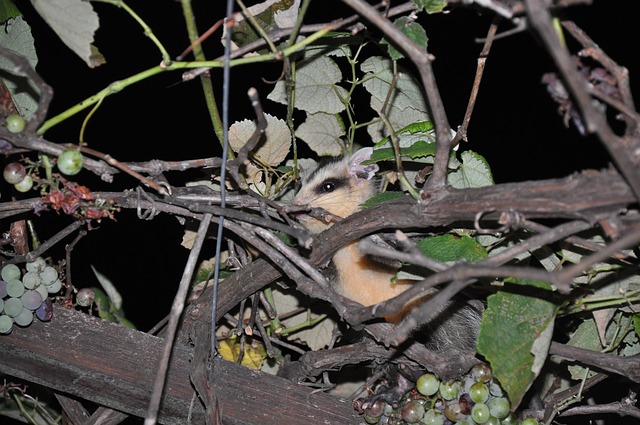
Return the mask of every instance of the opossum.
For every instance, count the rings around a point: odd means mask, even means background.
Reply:
[[[322,208],[332,215],[345,218],[354,213],[360,211],[364,202],[378,192],[375,176],[379,166],[372,164],[362,164],[372,156],[373,149],[369,147],[358,150],[351,156],[344,156],[325,163],[303,177],[301,185],[292,203],[298,206],[305,206],[309,208]],[[327,273],[334,288],[340,294],[365,306],[369,306],[392,298],[409,288],[412,283],[406,280],[391,281],[398,269],[361,253],[356,240],[337,250],[332,259],[332,265]],[[476,307],[461,301],[452,301],[441,307],[438,317],[415,332],[420,340],[430,349],[441,350],[452,348],[459,350],[473,350],[482,314]],[[329,228],[332,224],[310,216],[297,214],[298,221],[314,233],[319,233]],[[390,393],[383,397],[388,401],[401,395],[405,388],[389,388]],[[396,315],[384,318],[391,322],[397,322],[410,311],[411,305]]]

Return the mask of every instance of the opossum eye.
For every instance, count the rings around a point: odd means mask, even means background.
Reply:
[[[336,187],[335,183],[331,181],[326,181],[322,183],[321,190],[324,193],[329,193],[334,191]]]

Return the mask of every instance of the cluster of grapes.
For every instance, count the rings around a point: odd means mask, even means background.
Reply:
[[[407,392],[395,408],[380,399],[375,401],[372,406],[362,412],[366,424],[404,425],[409,424],[448,425],[457,424],[474,425],[539,425],[535,419],[527,418],[519,421],[511,409],[510,403],[498,383],[494,380],[490,365],[480,362],[459,379],[441,380],[433,373],[425,373],[419,377],[414,388]]]
[[[17,191],[24,192],[30,191],[34,184],[33,178],[25,166],[18,162],[9,162],[4,168],[3,173],[3,177],[6,182],[14,186]],[[58,157],[56,163],[61,173],[70,176],[77,174],[81,171],[83,164],[83,158],[81,153],[75,149],[66,149]]]
[[[55,268],[47,265],[43,258],[39,257],[32,262],[26,263],[26,273],[22,274],[20,268],[14,264],[6,264],[0,272],[1,279],[0,284],[0,334],[7,334],[11,332],[14,323],[23,327],[31,324],[35,316],[42,321],[49,321],[52,316],[52,304],[48,294],[54,294],[60,291],[62,287],[62,283]]]

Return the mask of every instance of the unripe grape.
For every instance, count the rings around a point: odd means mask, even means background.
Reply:
[[[455,380],[451,379],[449,380],[443,381],[440,383],[439,390],[441,395],[443,399],[448,400],[452,400],[457,398],[460,391],[460,382]]]
[[[490,416],[489,408],[486,404],[482,403],[476,403],[471,410],[471,416],[474,422],[478,424],[483,424],[487,422]]]
[[[538,421],[532,418],[526,418],[521,421],[520,425],[539,425]]]
[[[8,131],[12,133],[19,133],[23,131],[25,127],[26,123],[23,117],[16,113],[12,113],[7,116],[5,121],[5,125]]]
[[[22,277],[22,281],[26,289],[34,289],[38,286],[42,284],[42,282],[39,273],[32,272],[28,271]]]
[[[421,422],[425,425],[443,425],[445,418],[442,412],[435,409],[428,409],[425,413]]]
[[[12,185],[21,182],[25,178],[26,174],[26,168],[21,164],[17,162],[9,162],[4,168],[3,173],[3,177],[7,183],[12,184]]]
[[[5,314],[1,314],[0,317],[0,333],[3,334],[7,334],[11,332],[13,325],[13,321],[11,317]]]
[[[6,284],[6,288],[7,294],[11,297],[18,298],[22,296],[25,291],[24,285],[23,284],[20,280],[16,279],[9,281]]]
[[[45,267],[40,274],[40,277],[42,281],[45,285],[49,285],[55,282],[58,278],[58,274],[57,270],[53,267],[49,266],[45,266]]]
[[[437,393],[439,389],[440,382],[437,376],[432,373],[425,373],[418,378],[416,382],[416,387],[418,391],[421,395],[430,396]]]
[[[18,316],[24,308],[22,303],[19,298],[7,298],[4,303],[4,313],[12,318]]]
[[[66,175],[72,176],[77,174],[81,171],[83,164],[83,158],[81,153],[76,149],[66,149],[58,156],[57,165],[60,172]]]
[[[45,260],[41,257],[38,257],[31,262],[27,262],[25,266],[28,272],[31,272],[38,273],[42,272],[47,265]]]
[[[56,279],[53,283],[49,285],[45,285],[49,294],[54,294],[60,291],[62,287],[62,283],[60,279]]]
[[[503,397],[495,397],[488,401],[488,406],[490,410],[491,415],[499,419],[504,419],[509,415],[510,411],[510,404],[507,398]]]
[[[26,175],[23,180],[18,183],[14,184],[14,188],[18,191],[23,193],[29,191],[33,186],[33,180],[31,176],[30,175]]]
[[[8,264],[4,266],[0,272],[0,275],[5,282],[20,278],[21,274],[20,270],[18,266],[14,264]]]
[[[13,318],[14,321],[17,325],[25,327],[30,325],[33,321],[34,315],[32,311],[25,308],[23,308],[21,312],[17,316]]]
[[[469,390],[469,395],[475,403],[484,403],[488,399],[489,395],[489,390],[486,384],[481,382],[477,382],[471,386]]]

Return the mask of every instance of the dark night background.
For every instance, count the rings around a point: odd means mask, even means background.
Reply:
[[[607,167],[609,157],[595,138],[579,136],[573,128],[566,129],[539,79],[554,68],[546,53],[531,34],[523,32],[495,42],[488,60],[478,100],[469,130],[469,148],[485,156],[492,167],[496,183],[567,176],[578,169]],[[122,162],[157,159],[176,160],[221,156],[221,151],[209,120],[199,82],[182,83],[179,71],[154,77],[107,98],[88,125],[85,138],[92,148],[108,153]],[[91,264],[111,279],[124,294],[126,314],[144,331],[169,311],[188,253],[180,244],[183,228],[174,217],[161,215],[150,221],[138,220],[130,209],[117,215],[117,222],[106,220],[77,245],[72,262],[73,283],[78,287],[98,285],[90,269]],[[102,89],[115,80],[122,79],[158,64],[161,59],[157,49],[125,11],[109,5],[93,3],[102,21],[94,42],[107,59],[107,64],[91,70],[63,45],[27,2],[18,3],[32,29],[39,58],[37,71],[56,91],[49,116],[57,114]],[[451,126],[455,128],[461,123],[475,72],[478,54],[483,46],[474,40],[484,37],[491,21],[491,14],[460,7],[447,14],[422,16],[421,22],[429,35],[429,50],[435,57],[434,67]],[[637,93],[638,63],[637,59],[638,15],[630,12],[630,2],[595,0],[592,6],[575,6],[565,12],[597,42],[613,59],[628,67]],[[179,2],[171,0],[131,0],[126,3],[147,22],[174,58],[188,45]],[[254,117],[246,96],[247,88],[256,86],[267,110],[278,106],[265,99],[271,87],[260,79],[275,80],[282,70],[279,64],[261,64],[235,68],[231,72],[231,121]],[[307,23],[322,22],[352,13],[341,1],[313,1]],[[201,32],[223,16],[226,3],[222,1],[193,0]],[[76,143],[86,111],[48,131],[45,137],[51,141]],[[94,190],[122,190],[138,186],[132,178],[119,173],[112,185],[105,185],[89,172],[83,171],[76,180]],[[203,45],[208,57],[213,59],[222,53],[218,32]],[[42,238],[46,239],[63,226],[65,219],[59,217],[59,225],[40,229]],[[222,71],[211,74],[221,102]],[[172,173],[169,180],[177,185],[183,176]],[[52,212],[43,219],[54,218]]]

